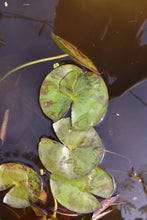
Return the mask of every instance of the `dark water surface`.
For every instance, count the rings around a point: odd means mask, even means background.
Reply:
[[[99,134],[107,151],[112,151],[123,156],[111,154],[106,152],[102,165],[115,179],[117,187],[117,191],[120,195],[118,202],[122,204],[113,212],[102,219],[126,220],[147,219],[147,79],[147,0],[93,0],[89,1],[85,0],[24,0],[20,1],[16,0],[8,0],[8,7],[5,7],[5,1],[0,1],[0,77],[17,66],[37,59],[64,54],[56,45],[51,38],[52,31],[79,47],[82,51],[94,61],[105,81],[108,86],[110,97],[108,109],[103,121],[98,124],[95,128]],[[34,168],[38,173],[42,166],[39,161],[37,147],[40,137],[45,136],[49,136],[56,138],[52,130],[51,121],[44,116],[40,108],[38,100],[39,88],[46,74],[52,70],[53,64],[57,61],[51,61],[45,63],[37,64],[20,70],[10,76],[0,84],[0,126],[1,126],[6,108],[10,111],[5,141],[0,148],[0,163],[11,162],[17,162],[22,163]],[[0,204],[0,218],[4,219],[18,219],[12,216],[6,215],[6,209]],[[130,176],[131,171],[133,166],[137,176],[143,181],[139,182],[136,178]],[[46,177],[46,188],[48,181],[48,177]],[[70,61],[70,58],[67,59],[62,62]]]

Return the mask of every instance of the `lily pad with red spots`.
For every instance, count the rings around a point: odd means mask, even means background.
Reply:
[[[92,212],[101,207],[101,205],[98,200],[95,196],[98,196],[104,198],[110,198],[113,191],[114,187],[112,179],[104,170],[99,167],[94,168],[89,174],[83,177],[69,180],[69,179],[64,178],[61,176],[53,174],[51,176],[51,189],[57,201],[70,210],[73,211],[80,213],[88,213]]]
[[[63,118],[52,125],[57,136],[62,143],[46,138],[42,138],[39,144],[39,156],[41,161],[47,170],[52,173],[63,176],[70,179],[74,178],[78,178],[87,174],[95,167],[99,164],[103,156],[103,147],[100,139],[96,131],[92,127],[88,130],[79,131],[75,130],[71,127],[69,118]]]
[[[29,167],[21,164],[13,163],[6,163],[1,165],[0,166],[0,191],[2,191],[8,189],[8,191],[4,197],[3,202],[10,206],[14,208],[23,208],[31,205],[30,204],[30,203],[34,203],[38,198],[41,192],[41,181],[39,177],[35,171]]]
[[[63,65],[53,70],[45,79],[42,84],[40,91],[40,104],[42,109],[46,116],[55,121],[59,120],[65,113],[71,105],[71,120],[72,126],[76,129],[80,130],[87,129],[96,125],[100,121],[104,114],[107,108],[108,100],[108,93],[106,85],[101,77],[91,72],[84,73],[80,68],[74,65]]]
[[[60,48],[72,58],[82,65],[85,66],[85,67],[93,72],[98,74],[98,71],[96,67],[92,61],[84,54],[75,46],[69,42],[60,37],[55,35],[55,34],[52,33],[52,37],[53,39]]]

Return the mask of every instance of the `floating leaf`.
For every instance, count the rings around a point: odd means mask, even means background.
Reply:
[[[89,173],[94,167],[98,165],[102,158],[103,154],[103,147],[100,139],[96,131],[92,127],[88,130],[81,131],[73,130],[70,125],[69,118],[64,118],[53,124],[54,131],[62,143],[46,138],[42,138],[39,144],[39,157],[46,169],[52,173],[58,174],[70,179],[71,178],[77,178],[85,175]]]
[[[23,208],[29,206],[29,205],[37,200],[40,194],[41,190],[41,181],[36,172],[32,169],[24,165],[13,163],[6,163],[1,165],[0,166],[0,191],[2,191],[10,188],[10,189],[5,196],[3,200],[3,202],[14,208]]]
[[[79,72],[81,69],[74,65],[64,65],[57,68],[56,68],[49,74],[47,76],[43,82],[41,86],[40,93],[40,104],[43,111],[45,115],[46,115],[51,119],[54,121],[56,121],[60,119],[65,113],[69,107],[72,101],[70,98],[59,92],[59,83],[62,78],[69,72],[74,70]]]
[[[59,86],[59,91],[70,98],[70,99],[74,101],[75,97],[74,90],[77,79],[78,74],[79,72],[72,70],[74,71],[71,71],[67,74],[64,76],[64,78],[60,81]]]
[[[71,115],[72,126],[76,129],[86,129],[95,125],[100,121],[104,114],[107,108],[108,100],[108,95],[107,88],[103,80],[100,76],[90,73],[92,72],[87,72],[86,74],[82,72],[78,77],[74,87],[74,91],[72,108]]]
[[[52,174],[51,177],[51,189],[55,197],[58,201],[60,203],[64,206],[70,210],[80,213],[88,213],[92,212],[101,207],[101,205],[94,195],[99,196],[105,198],[110,198],[111,195],[114,188],[113,182],[111,177],[103,170],[99,167],[94,168],[89,174],[83,177],[75,179],[71,179],[71,180],[65,178],[58,175]]]
[[[55,34],[52,33],[52,37],[53,39],[60,48],[72,58],[75,60],[79,63],[86,67],[88,69],[98,74],[98,71],[96,67],[92,61],[84,54],[75,46],[69,42],[60,37],[55,35]]]
[[[40,92],[40,104],[43,111],[46,115],[54,121],[58,120],[62,117],[69,107],[72,102],[71,118],[72,126],[76,129],[87,129],[94,126],[100,121],[104,114],[106,110],[108,102],[108,93],[106,85],[101,77],[91,72],[84,73],[81,69],[74,65],[63,65],[53,70],[45,79],[41,87]]]

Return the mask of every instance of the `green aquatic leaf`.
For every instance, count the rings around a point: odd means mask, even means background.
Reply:
[[[74,92],[72,95],[72,100],[73,100],[71,112],[71,118],[72,126],[76,129],[86,129],[94,126],[100,121],[104,114],[107,108],[108,100],[108,93],[107,88],[103,80],[100,76],[96,75],[91,72],[87,72],[87,73],[82,72],[77,75],[76,83],[75,81],[74,84]],[[63,80],[66,81],[67,85],[69,84],[68,81],[67,77],[65,75],[65,78],[61,81],[63,85]],[[62,92],[61,88],[60,87],[60,92]]]
[[[93,168],[99,164],[103,156],[103,147],[100,139],[96,131],[92,127],[88,130],[78,131],[72,128],[69,122],[69,118],[63,118],[52,125],[57,136],[62,143],[46,138],[42,138],[39,144],[39,156],[41,161],[47,170],[54,174],[58,174],[70,179],[73,178],[77,178],[85,175],[89,173]]]
[[[84,54],[75,46],[69,42],[60,37],[55,35],[55,34],[52,33],[52,37],[53,39],[60,48],[72,58],[78,62],[79,63],[86,67],[88,69],[92,71],[93,72],[98,74],[98,71],[96,67],[92,61]]]
[[[42,110],[46,116],[55,121],[59,120],[65,113],[69,107],[72,101],[69,97],[64,95],[65,94],[60,93],[59,88],[59,83],[66,74],[74,70],[75,71],[79,72],[82,70],[81,69],[74,65],[64,65],[54,69],[51,73],[47,75],[41,86],[40,91],[40,98],[39,96],[40,103]]]
[[[78,75],[79,75],[79,72],[72,70],[74,71],[71,71],[64,76],[59,83],[59,91],[63,94],[70,98],[73,102],[75,98],[74,90]]]
[[[100,121],[104,114],[106,110],[108,102],[108,93],[106,85],[101,77],[91,72],[84,73],[80,68],[74,65],[64,65],[57,68],[50,73],[44,80],[40,90],[40,104],[42,109],[45,114],[54,121],[59,120],[65,113],[71,104],[72,102],[71,114],[71,118],[72,126],[76,129],[87,129],[96,125]]]
[[[7,163],[0,165],[0,191],[4,190],[9,189],[9,190],[6,194],[3,199],[3,202],[10,206],[14,208],[23,208],[31,205],[30,204],[30,203],[34,203],[38,198],[40,194],[41,190],[41,181],[39,177],[35,171],[27,166],[15,163]]]
[[[71,179],[71,180],[65,178],[58,175],[52,174],[51,177],[51,189],[57,201],[70,210],[80,213],[89,213],[94,211],[99,208],[101,208],[101,205],[94,195],[99,196],[103,198],[110,198],[111,195],[113,191],[114,187],[112,179],[104,170],[99,167],[94,168],[89,174],[83,177],[75,179]]]

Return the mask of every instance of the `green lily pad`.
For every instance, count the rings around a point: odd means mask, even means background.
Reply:
[[[72,85],[71,81],[72,79],[71,74],[75,76],[75,72],[69,72],[60,82],[60,92],[66,95],[66,94],[70,94],[70,96],[73,102],[72,105],[71,114],[71,118],[72,126],[76,129],[86,129],[94,126],[100,121],[104,114],[107,108],[108,100],[108,95],[107,88],[103,80],[100,76],[96,75],[91,72],[86,72],[88,73],[80,72],[78,75],[77,73],[75,78],[74,78],[72,90],[70,85]]]
[[[34,203],[38,198],[40,194],[41,190],[41,181],[39,177],[36,172],[32,169],[24,165],[13,163],[7,163],[0,165],[0,191],[2,191],[10,188],[10,189],[6,194],[3,199],[3,202],[14,208],[23,208],[31,205],[30,204],[30,203]]]
[[[71,118],[72,126],[76,129],[87,129],[96,125],[100,121],[104,114],[106,110],[108,102],[108,93],[106,85],[101,77],[91,72],[84,73],[81,69],[74,65],[64,65],[57,68],[50,73],[45,79],[41,87],[40,92],[40,104],[43,111],[46,115],[54,121],[59,120],[64,114],[71,104],[72,102],[71,114]]]
[[[60,119],[65,113],[69,107],[72,101],[69,97],[64,95],[65,94],[60,93],[59,88],[59,83],[62,78],[68,73],[74,70],[75,71],[79,72],[82,71],[80,68],[74,65],[64,65],[54,69],[51,73],[47,75],[41,86],[40,91],[40,99],[39,97],[41,108],[45,115],[54,121],[56,121]]]
[[[69,122],[69,118],[64,118],[53,124],[54,131],[62,143],[46,138],[42,138],[39,144],[39,156],[41,161],[47,170],[55,174],[61,175],[69,179],[73,178],[77,178],[83,176],[87,174],[95,167],[99,164],[103,156],[103,147],[100,139],[96,131],[92,127],[88,130],[80,131],[74,130],[71,126]]]
[[[75,60],[79,63],[86,67],[88,69],[98,74],[98,71],[96,67],[92,61],[84,54],[75,46],[69,42],[60,37],[55,35],[55,34],[52,33],[52,37],[53,39],[60,48],[72,58]]]
[[[59,83],[59,91],[63,94],[70,98],[73,102],[75,98],[74,90],[77,79],[79,72],[73,70],[73,71],[70,72],[66,74],[63,78]]]
[[[51,175],[51,189],[57,201],[70,210],[80,213],[88,213],[92,212],[101,207],[101,205],[97,199],[94,195],[104,198],[110,198],[111,195],[113,191],[114,187],[112,179],[106,172],[99,167],[94,168],[89,174],[83,177],[75,179],[70,180],[54,174]]]

